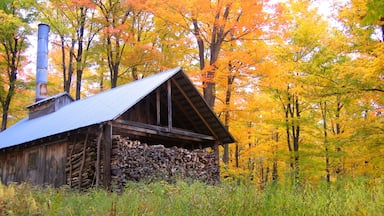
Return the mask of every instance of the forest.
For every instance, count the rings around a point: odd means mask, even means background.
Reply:
[[[221,176],[224,181],[251,182],[261,189],[272,183],[299,184],[341,181],[346,178],[366,178],[373,182],[382,180],[384,164],[384,2],[380,0],[339,0],[335,1],[313,0],[244,0],[168,0],[1,0],[0,5],[0,84],[1,131],[27,116],[26,106],[34,102],[36,43],[37,25],[44,22],[50,26],[48,94],[53,95],[66,91],[78,100],[108,89],[175,67],[181,66],[198,88],[208,104],[222,121],[236,139],[235,143],[220,147]]]

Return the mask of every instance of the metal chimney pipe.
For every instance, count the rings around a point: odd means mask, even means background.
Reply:
[[[39,24],[38,27],[38,36],[37,59],[36,80],[36,93],[35,100],[36,102],[44,99],[47,98],[47,88],[48,66],[48,36],[50,29],[49,25],[45,24]]]

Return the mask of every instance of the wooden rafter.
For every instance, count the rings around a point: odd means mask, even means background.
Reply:
[[[216,134],[209,124],[204,118],[201,114],[198,109],[194,104],[189,98],[185,92],[177,82],[172,79],[173,83],[178,89],[182,94],[189,104],[193,109],[197,115],[198,115],[201,120],[209,130],[216,139],[217,140],[219,140]]]

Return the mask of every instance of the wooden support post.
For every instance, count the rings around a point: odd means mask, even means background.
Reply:
[[[96,162],[95,166],[96,170],[96,182],[95,184],[97,188],[99,186],[100,176],[100,156],[101,146],[101,142],[103,134],[103,127],[104,126],[100,125],[100,131],[97,141],[97,149]]]
[[[168,111],[168,129],[170,133],[172,129],[172,99],[171,84],[171,80],[168,80],[167,83],[167,95]]]
[[[103,143],[104,154],[103,155],[103,174],[104,174],[103,178],[103,182],[104,188],[108,188],[110,187],[111,177],[111,164],[112,144],[112,125],[110,124],[108,124],[104,126]]]
[[[217,178],[217,182],[220,182],[220,162],[219,149],[219,145],[218,141],[215,141],[213,147],[214,152],[215,156],[215,165],[218,166],[218,173],[219,171]]]
[[[157,117],[156,121],[156,125],[159,126],[160,126],[161,122],[161,106],[160,95],[160,91],[159,87],[156,91],[156,119]]]

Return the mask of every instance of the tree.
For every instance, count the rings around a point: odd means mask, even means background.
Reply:
[[[167,7],[157,11],[156,15],[168,20],[176,25],[181,26],[186,30],[195,38],[198,55],[197,59],[199,63],[200,73],[199,75],[202,81],[203,95],[207,103],[213,110],[217,95],[217,71],[221,62],[220,58],[225,44],[228,43],[227,48],[231,49],[230,47],[237,43],[240,44],[246,41],[256,41],[262,39],[262,28],[268,25],[270,27],[275,25],[271,14],[266,13],[264,9],[269,6],[266,2],[242,1],[224,0],[207,2],[199,0],[194,0],[187,3],[178,1],[167,2],[163,5]],[[223,60],[223,62],[226,66],[228,74],[226,82],[220,83],[219,85],[224,84],[227,88],[225,101],[228,107],[231,99],[232,84],[235,79],[233,62]],[[223,159],[224,163],[228,163],[229,157],[229,151],[227,143],[224,147],[224,152]],[[227,121],[229,112],[226,112],[225,122]],[[270,10],[273,10],[273,6],[269,4]],[[169,13],[170,9],[174,13]],[[239,62],[242,62],[241,57]]]
[[[366,3],[366,7],[367,9],[366,14],[363,19],[363,23],[367,23],[376,24],[379,26],[380,26],[381,34],[381,41],[384,42],[384,4],[382,1],[378,0],[367,0]]]
[[[308,67],[310,65],[316,65],[316,60],[314,58],[321,48],[321,45],[327,34],[327,24],[320,16],[309,1],[303,1],[291,1],[287,6],[285,11],[286,23],[283,23],[280,28],[280,37],[276,37],[273,43],[275,45],[274,52],[270,58],[273,64],[278,65],[271,70],[266,72],[264,77],[262,77],[263,85],[280,104],[281,110],[280,116],[281,116],[280,122],[276,126],[284,128],[284,136],[289,154],[288,164],[289,164],[292,183],[296,184],[300,184],[303,175],[305,160],[302,152],[308,149],[304,144],[308,142],[308,134],[304,133],[309,129],[311,118],[309,111],[312,104],[307,95],[306,79],[312,68]],[[308,17],[308,19],[302,19],[302,17]]]
[[[91,45],[97,34],[101,28],[95,20],[95,6],[89,1],[78,1],[76,0],[60,1],[53,0],[48,2],[42,2],[40,8],[44,15],[43,20],[47,22],[51,27],[53,33],[58,35],[59,39],[59,43],[53,43],[60,47],[61,51],[61,66],[63,77],[63,91],[70,93],[72,82],[72,78],[75,71],[76,76],[75,97],[77,100],[81,98],[81,92],[83,75],[85,68],[89,67],[89,56],[92,52]]]
[[[99,9],[103,20],[103,35],[102,37],[105,42],[104,44],[104,48],[106,52],[108,62],[108,66],[110,71],[111,87],[113,88],[117,86],[117,80],[118,78],[120,65],[124,50],[127,44],[128,34],[125,30],[127,30],[127,26],[128,18],[131,12],[131,7],[127,4],[123,4],[119,1],[108,1],[96,0],[95,3]]]
[[[246,1],[228,1],[224,0],[207,2],[199,0],[194,0],[187,3],[178,1],[167,2],[161,10],[157,10],[157,15],[189,31],[189,34],[194,36],[196,41],[196,47],[198,51],[198,59],[201,72],[200,76],[203,83],[203,94],[209,106],[213,108],[215,104],[216,90],[215,73],[217,69],[220,54],[223,44],[231,41],[252,40],[260,39],[261,28],[268,22],[273,22],[264,11],[263,13],[264,3],[260,2]],[[256,32],[260,35],[255,34]]]
[[[28,22],[31,21],[33,14],[33,2],[27,1],[8,0],[2,2],[0,5],[0,18],[1,22],[0,27],[0,63],[5,72],[0,74],[0,101],[2,109],[2,121],[0,130],[6,130],[10,105],[17,89],[18,71],[25,60],[22,55],[28,45],[26,38],[31,32]]]

